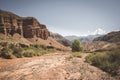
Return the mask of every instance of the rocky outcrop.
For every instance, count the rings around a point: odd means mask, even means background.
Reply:
[[[46,25],[40,24],[35,18],[31,17],[26,17],[28,18],[23,18],[23,34],[25,38],[31,38],[36,37],[41,38],[45,40],[50,36],[50,34],[46,27]]]
[[[115,43],[120,42],[120,31],[113,31],[115,32],[111,32],[105,35],[94,39],[94,41],[102,41],[111,42]]]
[[[6,36],[10,34],[13,35],[14,33],[18,33],[22,35],[23,35],[22,30],[22,18],[10,12],[5,11],[1,10],[0,11],[0,32],[5,34]]]
[[[25,18],[16,15],[16,14],[9,12],[1,10],[0,11],[0,33],[4,33],[6,36],[10,35],[14,35],[15,33],[19,33],[21,35],[26,38],[35,38],[33,37],[41,38],[45,40],[50,36],[50,34],[45,25],[41,24],[33,17],[23,17]]]

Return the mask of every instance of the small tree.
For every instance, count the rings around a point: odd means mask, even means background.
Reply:
[[[82,51],[82,48],[79,40],[74,40],[72,44],[72,50],[73,52],[77,52]]]

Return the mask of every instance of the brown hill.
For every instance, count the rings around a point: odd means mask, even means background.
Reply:
[[[84,49],[83,47],[84,51],[90,52],[99,51],[111,50],[109,49],[116,48],[118,45],[117,44],[103,41],[92,41],[87,43],[86,43],[83,45]]]
[[[55,48],[61,50],[71,50],[71,48],[69,47],[67,47],[61,44],[51,37],[47,37],[49,38],[46,40],[44,40],[40,38],[28,38],[26,39],[34,44],[41,45],[42,45],[49,48]]]
[[[96,41],[103,41],[112,42],[117,43],[115,42],[120,42],[120,31],[113,31],[115,32],[111,32],[103,36],[99,37],[93,40]]]
[[[103,36],[96,38],[92,41],[85,44],[84,45],[84,50],[87,51],[99,51],[110,50],[114,48],[119,48],[120,46],[120,31],[115,31],[117,32],[111,32]]]
[[[55,39],[57,41],[65,46],[71,46],[72,42],[67,39],[61,35],[57,33],[52,33],[51,31],[51,37]]]

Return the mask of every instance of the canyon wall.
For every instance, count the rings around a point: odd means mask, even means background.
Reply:
[[[22,36],[26,38],[35,38],[33,37],[41,38],[45,40],[50,36],[50,33],[46,27],[46,25],[42,24],[41,24],[33,17],[21,17],[13,13],[1,10],[0,11],[0,33],[4,33],[6,36],[16,34],[14,33],[18,33]]]

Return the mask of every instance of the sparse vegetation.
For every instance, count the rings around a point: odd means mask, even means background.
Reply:
[[[19,58],[23,57],[23,49],[21,47],[17,47],[12,44],[9,45],[9,49],[10,49],[14,52],[12,53],[15,57]]]
[[[72,50],[73,52],[77,52],[82,51],[82,48],[79,40],[74,40],[74,42],[72,44]]]
[[[2,48],[0,52],[0,56],[7,59],[17,58],[26,57],[40,56],[44,54],[46,54],[51,52],[55,52],[55,49],[50,49],[43,47],[45,46],[37,45],[34,46],[32,45],[28,47],[22,47],[18,45],[5,43],[1,43]]]
[[[27,57],[31,57],[35,56],[34,50],[30,49],[26,50],[25,50],[23,54],[23,56]]]
[[[12,53],[13,51],[11,49],[7,48],[3,48],[0,52],[1,53],[0,56],[4,58],[9,59],[15,58],[15,57]]]
[[[2,47],[6,47],[7,46],[7,42],[1,42],[0,44]]]
[[[69,58],[71,59],[77,57],[77,58],[81,58],[82,57],[80,52],[74,52],[76,53],[72,53],[72,54]]]
[[[114,76],[115,75],[117,75],[119,70],[120,70],[120,61],[119,63],[120,59],[120,49],[113,49],[113,50],[105,52],[100,53],[100,52],[95,53],[91,53],[90,55],[86,57],[86,61],[90,63],[95,66],[96,66],[109,73]]]

